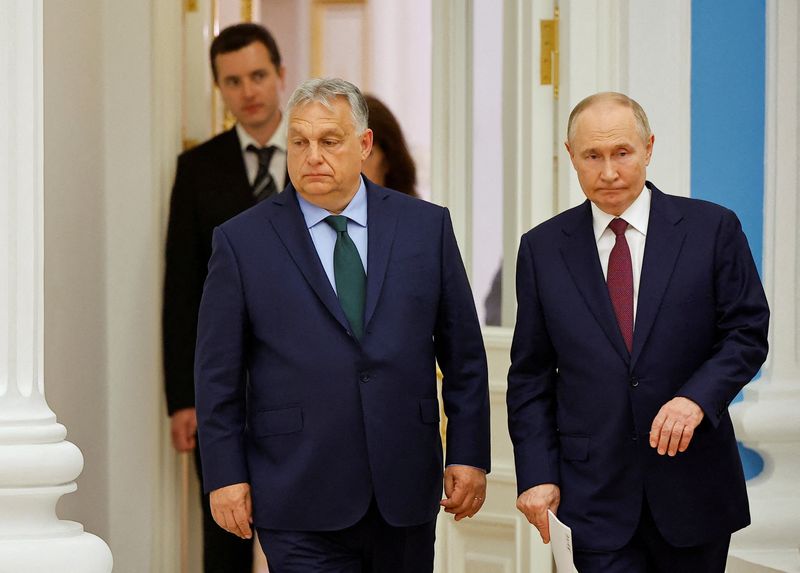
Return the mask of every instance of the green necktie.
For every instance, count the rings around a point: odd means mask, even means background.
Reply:
[[[327,216],[325,220],[337,233],[337,238],[334,249],[334,276],[338,298],[355,337],[360,340],[363,335],[363,318],[365,301],[366,281],[366,276],[358,250],[347,232],[347,217],[340,215]]]

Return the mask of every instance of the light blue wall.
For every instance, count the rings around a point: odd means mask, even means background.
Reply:
[[[765,0],[692,0],[691,118],[692,124],[691,147],[691,195],[721,204],[735,211],[741,220],[760,272],[763,240],[765,89]]]
[[[765,53],[766,15],[765,0],[692,0],[691,113],[691,196],[721,204],[735,211],[740,218],[760,273],[762,268],[764,176],[765,96]],[[763,459],[754,451],[739,444],[746,476],[750,479],[763,471]]]

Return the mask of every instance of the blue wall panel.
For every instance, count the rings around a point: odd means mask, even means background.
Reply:
[[[740,218],[760,271],[763,243],[765,82],[765,0],[692,0],[691,145],[691,195],[721,204],[734,210]]]

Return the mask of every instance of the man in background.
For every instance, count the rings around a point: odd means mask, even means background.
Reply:
[[[575,565],[581,573],[723,573],[732,532],[747,526],[750,520],[744,477],[728,407],[741,388],[753,378],[767,356],[768,307],[756,268],[737,216],[728,209],[703,201],[666,195],[645,179],[655,140],[640,104],[620,93],[599,93],[582,100],[570,115],[566,146],[587,201],[534,228],[522,237],[517,264],[518,311],[508,381],[509,429],[514,446],[520,509],[548,543],[548,509],[572,528]]]
[[[197,409],[205,485],[216,521],[238,536],[249,539],[254,525],[269,562],[276,572],[431,573],[433,565],[435,525],[440,506],[459,519],[473,516],[483,505],[490,462],[488,375],[482,337],[469,284],[446,209],[372,183],[360,174],[373,145],[365,100],[356,86],[340,79],[316,79],[300,85],[289,100],[288,161],[291,185],[284,191],[218,227],[200,310],[196,365]],[[436,361],[443,371],[442,396],[448,421],[446,461],[442,454]]]
[[[247,23],[234,25],[222,31],[212,43],[210,50],[211,71],[224,102],[237,121],[233,128],[184,153],[179,157],[171,201],[167,236],[163,318],[163,352],[166,393],[173,445],[178,452],[194,452],[198,473],[202,476],[197,446],[193,367],[199,305],[211,250],[211,236],[214,228],[235,215],[280,191],[288,181],[286,174],[286,123],[280,107],[285,74],[278,47],[272,35],[261,25]],[[206,572],[250,572],[252,565],[252,543],[229,534],[215,524],[210,511],[208,496],[203,496],[204,567]]]

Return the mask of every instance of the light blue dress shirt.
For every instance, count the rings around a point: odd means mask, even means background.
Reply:
[[[337,233],[324,219],[332,214],[328,211],[307,201],[298,192],[297,197],[301,211],[303,215],[317,253],[331,285],[337,294],[334,273],[333,253],[337,237]],[[358,250],[365,272],[367,272],[367,253],[368,243],[367,220],[367,200],[365,183],[361,177],[358,191],[348,205],[340,214],[348,218],[348,233]]]

